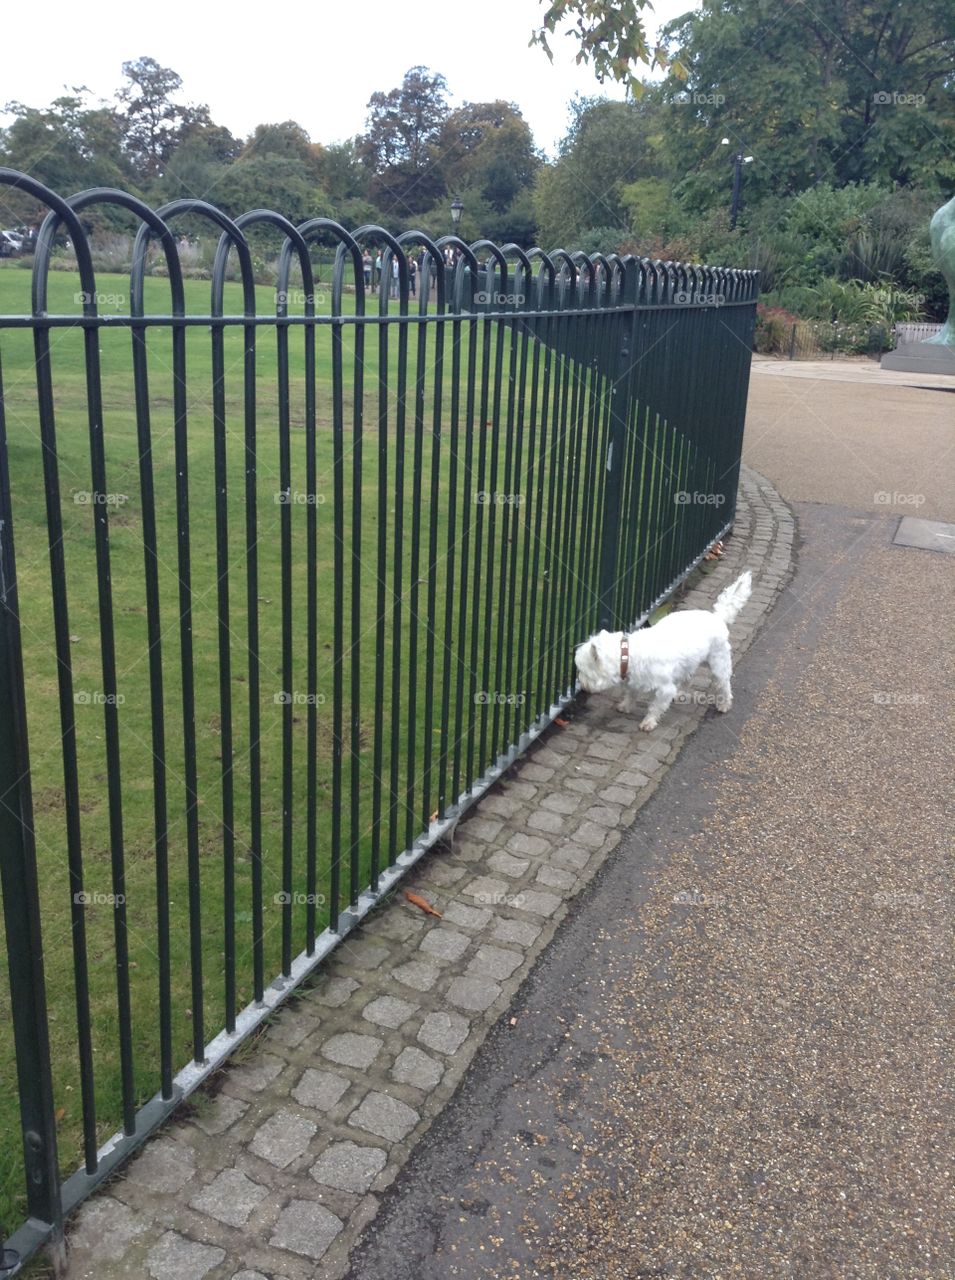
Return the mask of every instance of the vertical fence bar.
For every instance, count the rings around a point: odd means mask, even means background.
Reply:
[[[2,374],[0,368],[0,688],[5,712],[0,718],[0,882],[2,888],[14,1041],[15,1045],[28,1213],[53,1228],[55,1239],[62,1235],[62,1217],[37,872],[21,637]]]

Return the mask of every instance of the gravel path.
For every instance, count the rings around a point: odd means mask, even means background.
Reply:
[[[948,557],[890,545],[900,513],[952,519],[951,482],[944,479],[952,423],[913,417],[926,392],[892,390],[907,400],[903,436],[894,398],[879,409],[852,386],[853,403],[831,400],[832,390],[753,379],[747,454],[787,496],[818,492],[830,504],[795,507],[803,542],[795,579],[738,669],[734,712],[703,725],[539,964],[511,1016],[496,1027],[460,1090],[387,1195],[372,1232],[352,1259],[352,1280],[555,1276],[562,1280],[633,1280],[644,1277],[840,1280],[948,1280],[955,1272],[951,1074],[951,779],[953,774],[952,563]],[[887,510],[877,500],[859,501],[869,484],[877,491],[930,494],[920,511]],[[848,450],[862,450],[866,479],[835,458]]]

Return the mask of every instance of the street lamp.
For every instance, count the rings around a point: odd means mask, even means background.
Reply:
[[[742,172],[742,165],[753,162],[754,157],[750,155],[744,155],[741,149],[733,155],[734,173],[730,219],[730,227],[735,230],[740,203]],[[730,145],[730,139],[725,137],[721,139],[721,145]]]
[[[457,232],[460,222],[464,206],[460,199],[456,198],[452,202],[450,208],[453,231]]]

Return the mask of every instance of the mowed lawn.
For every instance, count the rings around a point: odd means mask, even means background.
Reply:
[[[436,329],[407,326],[407,397],[403,439],[397,414],[399,327],[390,328],[387,351],[387,387],[377,399],[381,356],[374,326],[367,326],[362,378],[365,412],[362,438],[354,430],[354,326],[342,326],[345,528],[344,630],[350,638],[353,553],[360,645],[345,663],[346,811],[349,785],[357,794],[357,826],[343,813],[343,835],[358,851],[361,885],[368,877],[371,849],[376,728],[383,781],[382,859],[418,832],[436,807],[438,762],[443,748],[452,755],[463,726],[440,713],[445,690],[491,689],[513,700],[528,690],[508,620],[508,659],[498,658],[496,640],[513,611],[500,594],[502,556],[529,556],[522,591],[536,593],[534,620],[545,606],[562,610],[558,575],[565,574],[568,598],[587,604],[582,575],[592,551],[584,509],[553,523],[552,545],[531,562],[534,503],[490,505],[482,513],[484,541],[480,574],[474,571],[477,490],[530,488],[531,478],[510,479],[505,409],[511,330],[486,344],[492,386],[498,341],[504,348],[504,403],[474,406],[475,428],[466,447],[464,379],[452,388],[451,325],[446,325],[442,380],[436,374]],[[66,1174],[79,1165],[82,1139],[53,600],[32,333],[0,329],[1,350],[30,729],[30,750],[61,1163]],[[281,971],[282,890],[282,695],[294,696],[292,866],[295,892],[306,890],[307,503],[304,329],[293,326],[289,338],[289,431],[291,503],[280,503],[279,381],[274,326],[260,326],[255,355],[258,592],[265,982]],[[148,660],[142,486],[129,329],[99,331],[136,1091],[141,1102],[159,1089],[152,706]],[[98,1132],[100,1142],[117,1130],[122,1120],[103,683],[93,519],[105,514],[87,498],[92,489],[83,338],[78,330],[52,330],[50,341],[76,728]],[[191,573],[205,1040],[225,1025],[220,694],[212,364],[209,330],[187,330],[189,548]],[[168,328],[148,334],[153,473],[164,665],[174,1067],[190,1060],[194,1012],[191,1006],[172,346]],[[234,724],[237,1006],[252,1000],[251,826],[250,828],[246,486],[243,328],[227,328],[224,342],[230,651]],[[331,804],[334,597],[332,326],[320,326],[316,341],[316,585],[318,599],[317,895],[327,900],[333,813]],[[22,1218],[21,1165],[12,1036],[1,1047],[4,1131],[1,1216],[8,1223]],[[471,565],[461,632],[451,641],[444,628],[449,559],[457,572],[454,588],[460,594],[462,536],[469,529]],[[291,511],[292,681],[284,679],[281,526],[282,510]],[[29,272],[0,270],[0,315],[29,312]],[[77,313],[78,277],[51,273],[49,313]],[[102,311],[127,312],[128,281],[123,275],[98,277]],[[168,282],[147,280],[146,313],[168,311]],[[210,284],[186,282],[189,314],[208,314]],[[389,617],[382,654],[376,655],[376,603],[382,578]],[[393,594],[401,596],[397,698],[391,627]],[[554,658],[553,687],[567,687],[569,643]],[[293,955],[305,945],[305,904],[295,903]],[[481,710],[523,724],[538,708]],[[225,313],[241,314],[238,285],[227,285]],[[449,432],[456,397],[462,437],[452,451]],[[429,791],[420,780],[423,754],[436,761]],[[259,288],[261,314],[275,314],[272,288]],[[360,674],[357,704],[348,701],[352,662]],[[436,418],[444,433],[436,454],[430,434]],[[468,325],[462,325],[461,364],[468,363]],[[553,477],[554,458],[542,454],[540,465]],[[540,512],[542,537],[554,512]],[[8,1003],[6,978],[0,979],[0,1001]],[[328,310],[328,293],[319,294],[319,310]]]

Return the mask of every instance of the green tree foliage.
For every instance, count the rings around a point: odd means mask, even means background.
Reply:
[[[604,4],[596,0],[540,0],[546,6],[542,24],[532,33],[531,44],[539,44],[552,61],[553,57],[550,41],[560,27],[578,46],[576,62],[592,64],[598,83],[611,79],[624,85],[638,98],[645,88],[637,75],[638,65],[667,66],[670,58],[664,45],[650,50],[642,17],[643,8],[652,7],[649,0],[616,0]],[[675,75],[683,74],[678,62],[671,65]]]
[[[670,76],[665,89],[671,102],[689,102],[673,119],[675,142],[691,175],[685,190],[696,200],[708,200],[724,182],[728,149],[719,149],[721,135],[756,157],[746,181],[751,200],[770,193],[794,194],[822,181],[839,187],[849,182],[949,185],[955,176],[955,121],[950,107],[955,78],[955,0],[925,0],[903,6],[896,0],[821,0],[810,7],[795,0],[704,0],[702,7],[665,27],[667,45],[687,71],[686,84]]]
[[[190,127],[198,123],[209,123],[208,108],[180,104],[174,99],[182,87],[181,77],[171,68],[162,67],[154,58],[145,56],[123,63],[123,72],[127,82],[116,95],[125,109],[124,147],[137,174],[144,182],[161,176],[167,162],[186,135]]]
[[[562,244],[575,245],[591,227],[618,228],[624,235],[631,222],[624,191],[641,177],[658,176],[666,166],[660,157],[652,102],[647,95],[642,101],[621,103],[598,98],[577,100],[573,105],[573,120],[556,164],[541,171],[533,200],[543,245]]]
[[[428,209],[444,191],[438,141],[449,110],[446,98],[447,87],[444,77],[418,65],[407,72],[400,86],[388,92],[375,92],[368,103],[367,130],[359,142],[361,157],[371,175],[369,190],[371,198],[384,212],[402,215]]]

